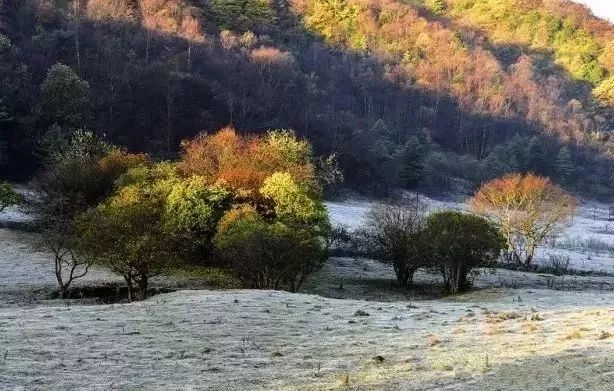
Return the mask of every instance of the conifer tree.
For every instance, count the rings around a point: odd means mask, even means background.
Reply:
[[[572,178],[575,173],[575,169],[571,159],[571,155],[569,150],[567,147],[563,146],[559,151],[555,162],[556,166],[556,170],[559,176],[563,181],[568,182]]]

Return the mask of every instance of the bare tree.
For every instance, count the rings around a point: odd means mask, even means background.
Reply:
[[[501,178],[493,180],[483,185],[470,201],[472,210],[489,218],[497,224],[507,241],[508,250],[515,260],[526,268],[530,267],[538,245],[562,228],[567,221],[573,216],[577,202],[573,196],[546,178],[530,174],[525,175],[519,174],[511,174]]]
[[[415,271],[426,263],[421,247],[420,233],[424,227],[425,221],[426,206],[418,197],[407,202],[397,201],[378,204],[374,205],[367,216],[366,228],[362,232],[364,250],[369,254],[386,263],[392,264],[400,286],[411,286]]]
[[[87,258],[78,251],[78,247],[74,233],[71,228],[74,223],[67,221],[58,221],[47,226],[43,233],[42,245],[53,254],[56,278],[59,286],[59,295],[61,299],[67,298],[71,284],[75,280],[84,277],[87,273],[89,269],[90,263]]]

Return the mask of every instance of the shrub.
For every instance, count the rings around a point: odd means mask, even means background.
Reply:
[[[223,259],[233,268],[240,279],[249,287],[263,289],[285,289],[295,292],[299,290],[306,277],[321,266],[327,257],[320,239],[312,230],[290,226],[278,221],[270,223],[265,221],[252,206],[242,205],[226,213],[220,222],[214,241],[215,247],[219,255]]]
[[[0,182],[0,212],[4,211],[7,207],[19,204],[22,200],[21,196],[19,195],[9,183],[4,182]]]
[[[454,211],[435,212],[428,216],[423,234],[423,238],[431,265],[439,269],[443,277],[446,291],[450,293],[455,293],[467,290],[470,286],[467,276],[473,268],[491,265],[499,257],[501,250],[505,244],[505,240],[496,227],[487,220],[478,216]]]
[[[424,226],[426,206],[418,200],[413,200],[407,204],[395,203],[374,205],[367,217],[367,228],[362,231],[363,245],[367,253],[384,262],[392,264],[399,283],[403,286],[412,285],[413,275],[416,270],[427,263],[427,259],[424,255],[421,232]]]

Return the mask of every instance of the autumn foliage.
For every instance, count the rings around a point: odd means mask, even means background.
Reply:
[[[570,194],[547,178],[530,174],[512,174],[490,181],[481,187],[470,201],[471,208],[476,212],[484,215],[496,221],[507,241],[508,249],[516,262],[522,263],[526,267],[530,266],[537,246],[549,236],[554,234],[573,216],[577,203],[576,199]]]
[[[314,170],[311,160],[311,147],[306,141],[298,140],[293,137],[291,132],[284,131],[272,132],[263,137],[249,136],[241,136],[231,127],[226,127],[215,133],[211,134],[204,133],[182,144],[183,152],[178,168],[183,175],[200,175],[209,183],[216,183],[246,194],[252,194],[262,187],[266,178],[277,172],[285,172],[291,175],[293,179],[310,187],[316,187]]]
[[[103,202],[80,216],[78,222],[81,248],[98,263],[104,264],[124,277],[131,293],[137,287],[140,299],[146,297],[149,278],[182,262],[219,263],[226,266],[248,286],[257,288],[298,290],[307,275],[319,268],[326,257],[325,244],[330,226],[317,181],[309,143],[295,137],[292,131],[272,131],[262,136],[240,136],[233,128],[225,128],[217,132],[202,135],[183,143],[183,154],[178,162],[153,163],[145,155],[132,155],[113,150],[97,161],[98,172],[109,176],[113,173],[124,173],[115,183],[115,189]]]

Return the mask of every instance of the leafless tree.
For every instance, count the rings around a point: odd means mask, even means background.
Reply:
[[[422,256],[420,237],[420,232],[424,227],[425,221],[426,205],[418,198],[414,198],[408,201],[397,201],[375,204],[367,216],[366,228],[361,232],[365,251],[383,262],[392,264],[399,283],[403,286],[408,286],[412,284],[414,272],[420,267],[424,266],[426,258]]]
[[[54,261],[55,273],[59,288],[59,295],[61,299],[67,298],[71,284],[77,279],[84,277],[88,272],[90,265],[89,260],[79,252],[77,240],[73,230],[73,221],[59,221],[49,222],[44,229],[42,237],[42,244],[46,250],[50,251],[53,255]]]

